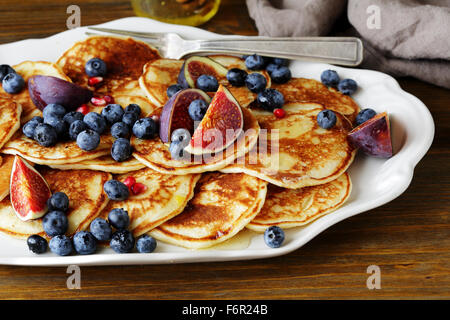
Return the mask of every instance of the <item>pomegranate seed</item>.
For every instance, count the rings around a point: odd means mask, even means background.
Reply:
[[[107,104],[115,103],[114,102],[114,98],[111,96],[107,95],[106,94],[103,98]]]
[[[76,111],[81,113],[85,115],[88,113],[89,113],[89,106],[85,104],[83,104],[78,108],[77,107]]]
[[[134,177],[130,176],[126,178],[123,183],[131,190],[132,186],[136,183],[136,179]]]
[[[98,76],[96,77],[90,77],[88,80],[88,85],[90,86],[94,86],[102,82],[103,81],[103,77]]]
[[[283,109],[279,108],[278,108],[273,111],[273,112],[275,116],[276,117],[280,119],[285,117],[286,113]]]
[[[104,98],[92,97],[91,99],[91,103],[96,106],[101,106],[106,104],[106,102]]]
[[[131,189],[134,195],[136,195],[141,194],[141,193],[146,191],[147,190],[147,186],[141,183],[136,183],[132,185]]]

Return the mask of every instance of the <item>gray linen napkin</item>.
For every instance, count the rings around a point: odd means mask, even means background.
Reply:
[[[411,76],[443,87],[450,88],[450,0],[312,0],[246,0],[250,15],[254,19],[260,35],[277,37],[290,36],[356,35],[362,38],[365,46],[364,61],[361,67],[379,70],[397,76]],[[348,20],[353,28],[343,33],[336,33],[333,27],[337,19],[346,11]]]

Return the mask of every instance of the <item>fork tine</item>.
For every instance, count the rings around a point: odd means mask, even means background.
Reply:
[[[162,36],[162,34],[158,33],[136,32],[123,30],[104,28],[92,27],[88,27],[88,29],[96,31],[123,35],[127,36],[138,37],[148,39],[160,39]]]

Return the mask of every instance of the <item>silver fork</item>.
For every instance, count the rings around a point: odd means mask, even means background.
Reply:
[[[256,53],[264,56],[300,60],[304,60],[349,66],[357,66],[362,62],[363,56],[363,45],[360,39],[355,37],[309,37],[287,38],[255,37],[228,37],[204,40],[185,40],[175,33],[156,33],[138,32],[104,28],[94,27],[88,27],[88,29],[100,32],[115,34],[137,38],[152,45],[158,49],[164,58],[179,59],[187,55],[198,53],[210,53],[237,54],[239,55]],[[98,35],[98,33],[86,32],[87,35]]]

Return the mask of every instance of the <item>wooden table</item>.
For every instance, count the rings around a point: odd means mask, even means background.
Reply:
[[[309,299],[436,298],[450,298],[450,91],[412,79],[399,79],[402,88],[420,98],[431,109],[436,125],[436,136],[431,149],[417,167],[411,186],[403,195],[390,203],[341,222],[321,234],[302,248],[284,256],[270,259],[235,262],[142,266],[81,267],[81,290],[67,290],[66,285],[66,268],[0,266],[0,299],[11,298],[43,299],[50,298],[199,299]],[[47,36],[66,30],[66,7],[75,2],[71,0],[50,0],[46,1],[29,0],[25,1],[1,1],[0,6],[0,43]],[[224,0],[219,13],[202,28],[226,34],[256,35],[256,29],[242,0]],[[95,24],[122,17],[133,16],[129,1],[109,1],[77,0],[77,4],[81,7],[81,25]],[[381,268],[381,290],[367,290],[367,267],[374,264]]]

